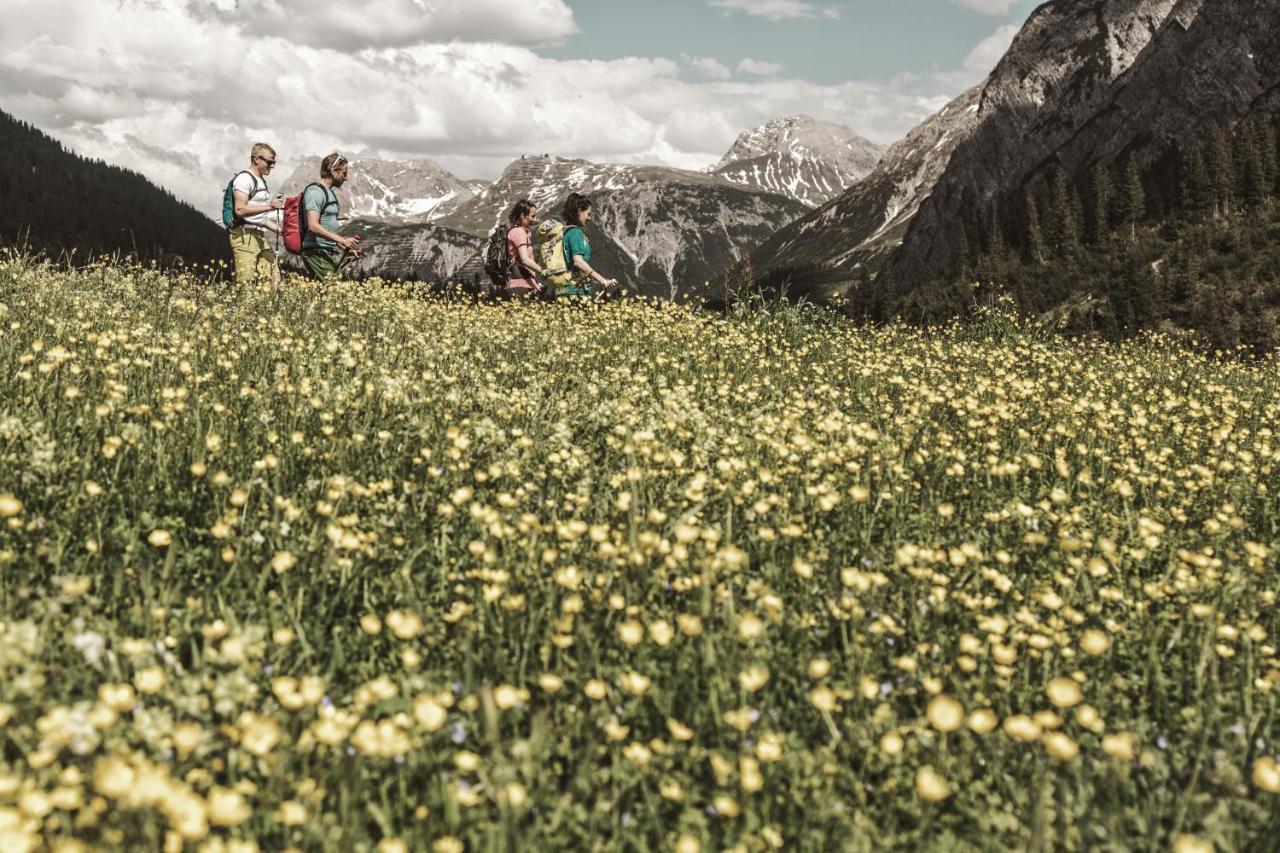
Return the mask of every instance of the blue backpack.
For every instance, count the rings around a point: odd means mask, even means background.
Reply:
[[[253,178],[257,187],[257,178],[251,173],[246,170],[236,174],[227,185],[224,191],[223,203],[222,220],[225,228],[229,229],[243,224],[243,220],[234,214],[234,183],[240,174],[248,174]]]

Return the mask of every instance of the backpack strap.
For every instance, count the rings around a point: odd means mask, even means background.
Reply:
[[[243,170],[234,175],[231,182],[232,204],[232,223],[231,227],[236,227],[244,224],[245,220],[235,214],[234,205],[235,182],[241,174],[247,174],[255,181],[255,193],[251,193],[247,196],[246,203],[256,194],[256,179],[251,171]]]
[[[318,182],[312,182],[305,187],[300,196],[300,233],[305,238],[308,227],[305,195],[312,187],[316,187],[325,192],[325,203],[319,212],[322,216],[329,206],[337,206],[339,203],[335,192]]]

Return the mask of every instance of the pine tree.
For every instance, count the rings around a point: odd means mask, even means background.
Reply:
[[[1027,257],[1031,262],[1042,265],[1045,263],[1045,242],[1041,227],[1037,201],[1034,195],[1028,190],[1025,203],[1026,217],[1026,247]]]
[[[1245,122],[1238,129],[1236,140],[1236,160],[1240,186],[1240,195],[1247,207],[1254,209],[1261,207],[1271,194],[1264,165],[1260,136],[1257,125],[1253,122]]]
[[[1119,204],[1119,223],[1130,231],[1130,241],[1136,241],[1136,225],[1145,218],[1145,191],[1143,185],[1142,173],[1135,154],[1130,153],[1123,174]]]
[[[1049,231],[1049,244],[1057,255],[1066,255],[1074,252],[1080,246],[1079,227],[1076,217],[1076,208],[1078,201],[1074,200],[1065,172],[1060,167],[1055,169],[1050,180]]]
[[[1090,198],[1090,212],[1088,239],[1090,245],[1101,245],[1111,233],[1109,209],[1112,200],[1113,186],[1109,169],[1101,163],[1094,165],[1091,175]]]
[[[1180,167],[1180,207],[1194,219],[1198,218],[1210,209],[1211,203],[1210,183],[1203,151],[1200,145],[1192,144],[1183,151]]]
[[[1215,217],[1229,215],[1233,208],[1234,165],[1230,138],[1225,127],[1220,123],[1215,123],[1211,129],[1206,161],[1212,210]]]

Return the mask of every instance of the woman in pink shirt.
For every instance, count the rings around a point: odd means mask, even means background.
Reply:
[[[530,295],[542,291],[542,286],[536,278],[542,274],[542,270],[534,259],[531,229],[539,209],[530,200],[522,199],[516,203],[509,215],[510,226],[507,237],[507,250],[512,272],[506,290],[513,295]]]

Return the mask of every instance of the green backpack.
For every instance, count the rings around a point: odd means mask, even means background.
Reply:
[[[574,276],[574,271],[569,269],[564,253],[563,242],[565,227],[563,223],[555,219],[548,219],[535,228],[536,259],[543,272],[541,277],[543,282],[553,287],[559,287],[569,284]]]

